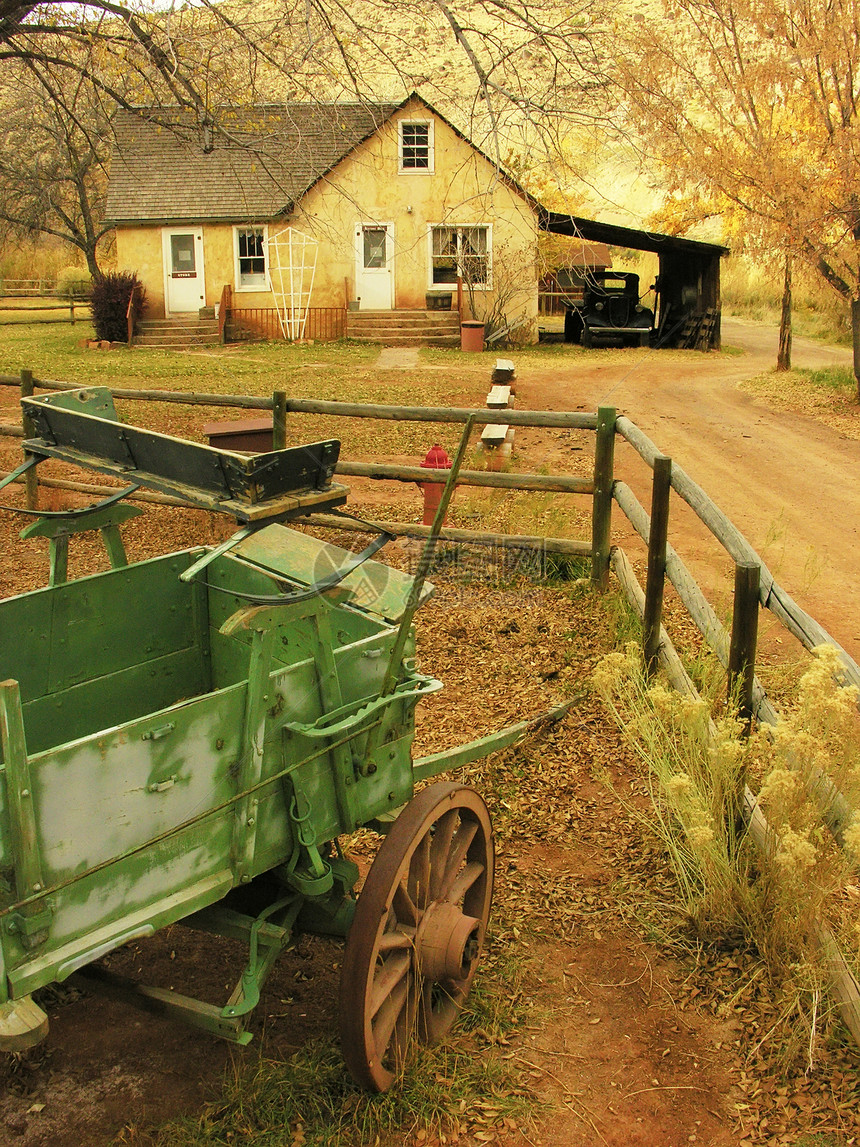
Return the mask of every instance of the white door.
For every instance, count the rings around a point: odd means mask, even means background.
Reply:
[[[164,229],[163,234],[163,261],[165,276],[165,308],[167,314],[195,312],[205,305],[205,289],[203,259],[203,242],[202,231],[194,229]]]
[[[356,296],[360,300],[360,310],[391,310],[393,305],[393,277],[394,229],[391,223],[369,223],[356,225]]]

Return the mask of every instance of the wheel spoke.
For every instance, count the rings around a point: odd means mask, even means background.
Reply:
[[[368,1012],[371,1018],[375,1016],[385,1001],[393,992],[409,971],[412,956],[407,952],[398,952],[388,957],[377,970],[373,980],[368,1002]]]
[[[430,879],[430,900],[439,899],[441,883],[446,870],[448,855],[453,837],[458,824],[460,813],[459,808],[453,808],[442,816],[435,826],[430,855],[431,872]]]
[[[400,949],[412,949],[414,942],[414,929],[400,925],[396,931],[385,932],[380,939],[379,946],[380,953],[385,953]]]
[[[451,844],[444,873],[437,899],[444,900],[450,898],[451,888],[478,830],[477,822],[461,822]]]
[[[412,927],[417,926],[420,916],[415,904],[406,887],[405,882],[400,882],[395,889],[392,906],[398,922],[409,923]]]
[[[410,894],[418,908],[425,909],[429,901],[431,866],[431,838],[429,830],[418,844],[414,852],[409,868],[409,878],[408,885]]]
[[[457,904],[485,871],[485,866],[473,860],[465,866],[458,874],[452,884],[449,898],[452,903]]]
[[[386,1000],[372,1024],[373,1039],[377,1055],[381,1064],[384,1060],[385,1053],[389,1046],[398,1021],[409,1000],[410,988],[409,979],[402,981]],[[395,1057],[398,1062],[402,1059],[404,1050],[402,1047],[395,1050]]]

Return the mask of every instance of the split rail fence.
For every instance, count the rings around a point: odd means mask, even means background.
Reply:
[[[70,297],[62,302],[30,302],[30,296],[0,296],[0,321],[1,325],[60,323],[69,323],[74,325],[77,319],[76,310],[80,313],[82,307],[86,312],[86,317],[90,318],[90,305],[88,301]],[[27,300],[26,306],[14,300]]]
[[[112,389],[116,399],[272,411],[274,447],[285,445],[287,416],[310,415],[425,423],[498,425],[592,431],[596,437],[591,478],[461,470],[456,483],[461,486],[580,495],[592,498],[590,540],[502,534],[445,528],[442,540],[580,557],[590,561],[591,580],[600,591],[608,588],[611,570],[643,622],[643,654],[649,669],[660,662],[675,687],[690,694],[696,691],[663,625],[663,593],[667,578],[704,639],[727,670],[729,694],[738,698],[741,717],[775,724],[779,718],[754,672],[759,612],[764,607],[808,650],[827,643],[839,650],[846,682],[860,686],[860,667],[833,637],[781,588],[754,549],[720,509],[680,466],[673,463],[631,420],[604,406],[595,413],[394,406],[289,398],[282,391],[267,397]],[[672,490],[694,512],[735,564],[732,628],[726,628],[668,538]],[[837,949],[824,922],[818,932],[832,971],[832,991],[846,1026],[860,1045],[860,985]],[[446,483],[449,471],[373,463],[340,461],[337,474],[389,481]],[[617,439],[626,440],[652,472],[650,513],[628,485],[614,477],[614,452]],[[840,846],[854,810],[825,774],[816,776],[813,793],[825,824]],[[611,544],[612,505],[616,504],[648,547],[646,582],[643,588],[625,551]],[[775,837],[748,787],[741,803],[752,836],[765,852],[774,847]],[[0,376],[0,386],[16,386],[24,397],[38,389],[75,390],[76,385],[37,379],[27,370],[19,376]],[[430,527],[405,523],[369,522],[398,536],[427,537]],[[41,479],[45,486],[103,495],[106,487],[68,481]],[[364,530],[362,525],[346,526],[343,519],[314,515],[313,525]],[[22,438],[32,433],[27,426],[0,423],[0,435]],[[36,470],[29,471],[26,501],[30,509],[37,506]],[[178,505],[182,503],[158,494],[136,494],[138,500]]]

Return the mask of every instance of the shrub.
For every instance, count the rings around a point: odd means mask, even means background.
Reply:
[[[128,342],[127,310],[132,293],[135,290],[134,319],[138,320],[146,308],[145,291],[135,272],[125,272],[119,271],[100,275],[93,283],[91,298],[93,321],[96,337],[100,340],[115,342]]]
[[[56,292],[58,296],[66,298],[88,298],[93,287],[91,277],[85,269],[78,266],[66,266],[58,272],[56,280]]]

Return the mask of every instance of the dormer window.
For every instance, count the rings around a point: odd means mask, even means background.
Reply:
[[[401,121],[399,125],[400,134],[399,147],[399,170],[404,173],[432,173],[434,165],[433,146],[433,121]]]

